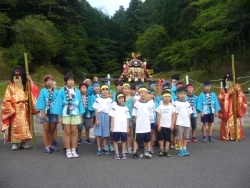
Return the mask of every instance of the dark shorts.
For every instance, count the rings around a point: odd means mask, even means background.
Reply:
[[[43,123],[44,122],[48,122],[53,124],[57,124],[58,122],[58,116],[54,114],[46,114],[46,119],[44,119],[40,118],[40,122]]]
[[[194,131],[197,127],[197,117],[192,117],[190,118],[191,124],[192,131],[193,129]]]
[[[178,132],[178,131],[179,130],[174,128],[172,132],[173,137],[174,136],[177,136]]]
[[[113,132],[113,139],[116,143],[117,142],[120,140],[123,142],[126,142],[127,140],[127,133],[123,132]]]
[[[208,114],[203,115],[203,117],[201,117],[201,122],[204,123],[208,123],[206,122],[211,123],[215,122],[214,121],[214,114],[212,113]]]
[[[155,130],[156,128],[156,127],[155,123],[151,123],[151,130]]]
[[[85,129],[88,130],[91,128],[91,119],[87,118],[82,118],[82,123],[78,125],[78,130],[81,131],[83,130],[83,125]]]
[[[161,127],[161,131],[159,132],[158,133],[158,140],[160,141],[164,140],[162,141],[166,141],[170,142],[171,140],[171,135],[172,131],[169,129],[171,128]]]
[[[136,133],[135,136],[135,141],[139,144],[144,142],[147,143],[151,141],[151,133],[149,132],[145,133]]]

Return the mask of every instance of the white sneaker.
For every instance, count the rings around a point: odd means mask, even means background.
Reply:
[[[149,152],[145,152],[145,154],[144,155],[148,158],[152,158],[152,156]]]
[[[71,152],[72,151],[67,151],[66,153],[66,157],[69,159],[73,158],[74,157]]]
[[[74,158],[78,158],[79,156],[76,152],[76,150],[74,149],[71,150],[72,155]]]
[[[28,143],[23,142],[22,144],[21,142],[21,147],[25,149],[29,149],[30,147],[30,146],[26,144]]]
[[[12,144],[12,148],[10,149],[14,150],[17,150],[18,148],[18,144]]]

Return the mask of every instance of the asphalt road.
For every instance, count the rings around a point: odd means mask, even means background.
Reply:
[[[80,159],[68,159],[62,153],[62,141],[59,137],[60,146],[59,147],[60,151],[49,155],[44,153],[41,136],[37,138],[38,145],[38,149],[34,149],[13,151],[10,150],[11,146],[8,142],[5,146],[0,139],[0,188],[73,188],[90,187],[94,188],[105,187],[116,188],[131,187],[135,188],[140,187],[146,188],[151,187],[191,188],[250,188],[250,152],[249,148],[250,142],[250,129],[245,129],[246,136],[244,140],[237,142],[232,141],[228,142],[218,140],[219,131],[214,131],[214,138],[217,139],[215,143],[192,143],[187,146],[191,156],[187,157],[179,157],[176,151],[172,151],[172,157],[159,157],[155,153],[152,159],[146,159],[136,160],[129,156],[127,160],[115,160],[113,154],[110,156],[96,156],[96,146],[83,144],[79,146]]]

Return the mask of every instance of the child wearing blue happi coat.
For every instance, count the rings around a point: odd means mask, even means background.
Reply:
[[[206,133],[206,128],[208,124],[208,140],[209,142],[213,142],[215,141],[212,137],[212,125],[214,121],[214,114],[217,118],[218,114],[218,111],[221,109],[216,95],[215,93],[211,92],[211,82],[209,81],[205,81],[203,85],[204,85],[204,92],[203,92],[200,94],[198,103],[197,108],[200,111],[201,115],[201,122],[203,123],[202,128],[202,132],[203,136],[202,138],[202,142],[206,143],[207,142]]]

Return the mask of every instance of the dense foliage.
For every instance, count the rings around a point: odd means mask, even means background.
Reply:
[[[228,61],[231,53],[236,53],[239,60],[249,68],[249,55],[248,51],[250,42],[250,0],[144,0],[131,0],[128,10],[121,6],[112,17],[97,9],[90,6],[86,0],[0,0],[0,46],[10,49],[4,55],[5,62],[11,67],[22,64],[21,57],[23,51],[30,53],[31,66],[35,68],[42,65],[53,64],[68,70],[72,70],[78,75],[104,72],[119,73],[125,60],[131,57],[131,52],[140,52],[143,58],[147,59],[149,67],[158,70],[167,70],[176,67],[201,67],[211,72],[211,62],[222,63]]]

